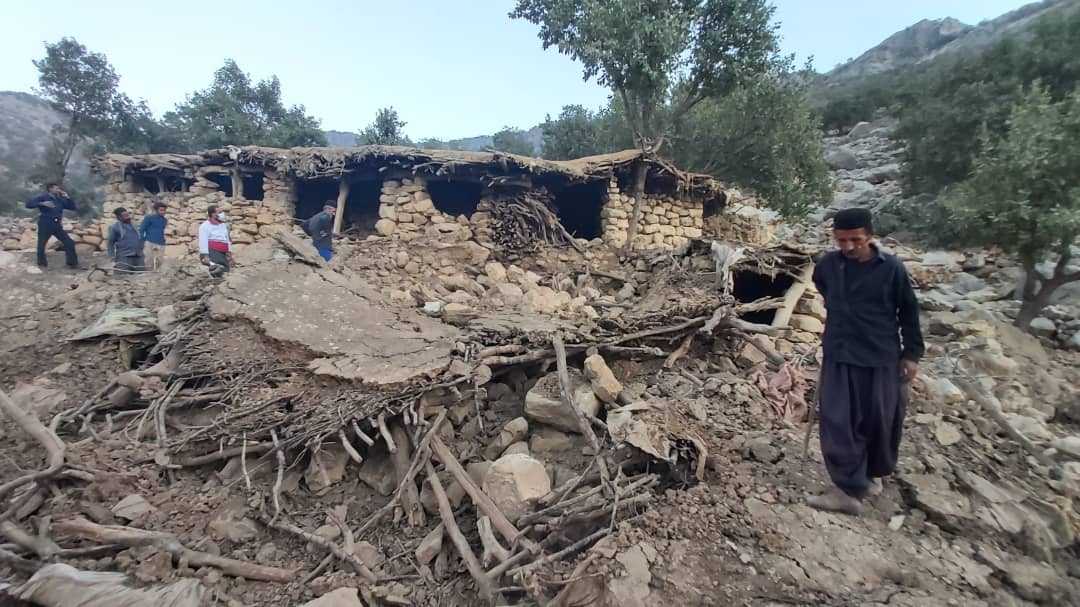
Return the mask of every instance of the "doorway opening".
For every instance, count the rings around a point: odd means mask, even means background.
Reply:
[[[349,193],[343,210],[339,209],[339,213],[343,212],[342,232],[362,238],[376,233],[375,225],[379,218],[380,197],[382,189],[382,181],[378,180],[353,181],[349,185]]]
[[[322,211],[325,202],[329,200],[336,201],[339,193],[339,182],[335,179],[316,179],[312,180],[298,180],[296,189],[297,197],[295,205],[294,219],[303,221]]]
[[[233,187],[231,175],[223,173],[206,173],[203,178],[216,184],[219,190],[227,197],[233,197]]]
[[[734,296],[738,302],[747,303],[764,298],[782,297],[795,282],[795,278],[785,273],[778,273],[775,277],[748,270],[737,270],[733,272]],[[771,309],[746,313],[740,317],[749,322],[764,324],[771,324],[776,314],[776,310]]]
[[[599,180],[569,186],[564,188],[555,196],[554,203],[559,220],[569,233],[575,237],[589,240],[600,237],[602,233],[601,213],[608,189],[608,182]]]

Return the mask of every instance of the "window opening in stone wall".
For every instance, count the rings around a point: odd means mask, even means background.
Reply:
[[[703,218],[707,218],[721,214],[726,206],[727,198],[725,194],[721,194],[715,198],[706,200],[703,202]]]
[[[340,187],[338,179],[316,179],[314,180],[297,180],[297,197],[294,218],[298,220],[305,220],[321,211],[327,200],[337,201]]]
[[[342,232],[362,238],[376,233],[375,225],[379,218],[380,197],[382,189],[382,180],[364,180],[350,182],[348,196],[344,206]],[[339,209],[339,214],[343,209]]]
[[[214,183],[217,185],[219,190],[227,197],[233,197],[233,187],[231,175],[220,173],[208,173],[204,175],[205,179]]]
[[[559,219],[568,232],[577,238],[590,239],[599,238],[602,234],[601,212],[608,190],[608,181],[594,181],[565,187],[557,193],[553,202]]]
[[[429,181],[426,186],[428,192],[436,209],[448,215],[455,217],[462,215],[469,217],[477,211],[482,191],[482,187],[479,183],[453,180],[455,181]]]
[[[242,178],[243,198],[249,200],[264,200],[264,188],[263,190],[264,177],[263,173],[243,173]]]
[[[183,178],[177,176],[167,175],[162,177],[165,187],[165,192],[186,192],[193,183],[193,180]]]
[[[775,277],[748,270],[737,270],[733,273],[734,289],[734,295],[737,301],[747,303],[763,298],[783,297],[796,280],[786,273],[778,273]],[[771,324],[775,316],[776,310],[763,310],[744,314],[742,318],[750,322],[765,324]]]
[[[137,182],[143,189],[146,192],[154,194],[160,193],[160,188],[156,177],[151,175],[138,175],[136,178]]]

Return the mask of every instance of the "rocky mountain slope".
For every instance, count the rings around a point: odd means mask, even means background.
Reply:
[[[466,138],[449,140],[447,144],[453,149],[458,149],[468,151],[480,151],[493,146],[493,138],[490,134]],[[328,142],[332,146],[354,146],[357,133],[330,130],[325,132]],[[540,152],[543,140],[543,132],[539,125],[525,131],[525,137],[533,146],[538,154]]]
[[[0,196],[18,195],[27,185],[26,180],[33,169],[41,160],[51,136],[52,129],[61,122],[62,118],[46,101],[32,94],[12,91],[0,91]],[[71,163],[70,172],[73,177],[86,177],[89,173],[88,160],[86,154],[76,153]]]
[[[894,34],[856,58],[833,69],[826,74],[827,81],[836,82],[882,73],[905,66],[930,60],[949,53],[980,48],[1007,34],[1021,32],[1030,27],[1045,15],[1064,10],[1073,10],[1080,4],[1074,0],[1040,0],[974,26],[969,25],[952,18],[933,20],[923,20]]]

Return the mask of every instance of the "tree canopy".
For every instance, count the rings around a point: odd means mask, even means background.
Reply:
[[[534,146],[527,138],[525,132],[520,129],[511,127],[505,127],[493,135],[492,147],[497,150],[503,152],[527,156],[536,156],[536,151]]]
[[[228,145],[257,145],[284,147],[326,145],[326,139],[319,127],[319,121],[307,114],[303,105],[285,106],[281,98],[281,84],[276,76],[255,82],[231,59],[227,59],[222,67],[215,72],[213,81],[208,88],[194,93],[164,117],[164,124],[182,134],[189,149],[213,148]]]
[[[356,140],[357,145],[414,145],[404,132],[405,122],[401,120],[396,110],[392,107],[378,109],[374,121],[362,129]]]
[[[1080,234],[1080,126],[1080,89],[1075,90],[1059,102],[1054,102],[1049,88],[1037,83],[1024,92],[1020,93],[1006,120],[1007,134],[996,140],[987,127],[982,128],[979,152],[974,159],[972,176],[945,196],[945,205],[952,228],[950,232],[960,244],[999,247],[1018,256],[1026,272],[1022,309],[1016,323],[1025,328],[1047,302],[1055,289],[1068,282],[1080,280],[1080,271],[1069,269],[1072,248]],[[1036,266],[1051,253],[1058,257],[1051,273],[1041,273]]]

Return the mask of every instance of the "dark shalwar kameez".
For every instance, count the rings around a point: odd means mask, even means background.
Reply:
[[[906,269],[896,257],[882,252],[875,247],[875,256],[864,262],[847,259],[838,250],[824,255],[815,267],[813,281],[824,297],[827,313],[820,384],[820,437],[826,467],[834,484],[850,496],[862,498],[866,493],[871,479],[890,475],[896,468],[906,404],[907,386],[901,383],[901,359],[917,361],[923,353],[924,346],[919,325],[918,306]]]

